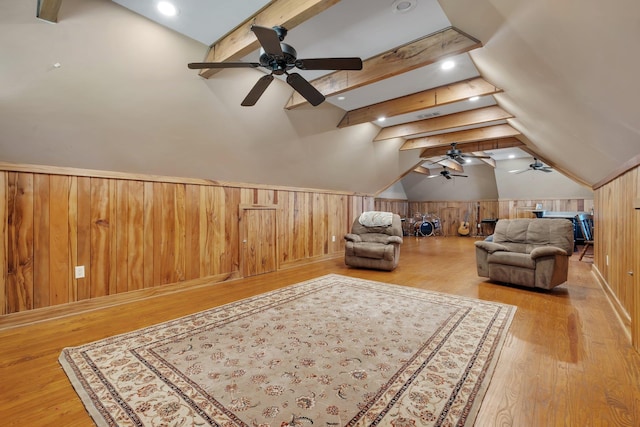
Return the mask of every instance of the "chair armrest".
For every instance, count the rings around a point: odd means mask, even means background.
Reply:
[[[568,255],[565,250],[557,247],[551,246],[546,246],[542,247],[538,247],[532,250],[530,254],[531,258],[534,259],[547,256],[564,255]]]
[[[507,247],[497,243],[486,241],[475,241],[475,246],[484,250],[488,252],[489,253],[493,253],[497,251],[509,251]]]
[[[392,243],[402,244],[403,242],[403,241],[402,237],[398,236],[389,236],[387,243],[388,244],[394,244]]]
[[[349,233],[345,235],[344,238],[347,241],[356,242],[362,242],[362,240],[360,236],[356,234]]]

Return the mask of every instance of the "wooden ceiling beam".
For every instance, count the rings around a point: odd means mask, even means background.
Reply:
[[[464,153],[469,153],[506,148],[519,147],[525,148],[523,143],[518,139],[514,137],[506,137],[504,138],[500,138],[481,141],[476,141],[460,143],[457,143],[456,147]],[[451,149],[451,145],[445,145],[443,146],[438,146],[426,148],[421,152],[421,158],[427,158],[446,155],[447,151]]]
[[[430,136],[411,139],[407,140],[400,148],[400,150],[407,150],[448,145],[454,142],[458,143],[480,141],[520,135],[520,132],[507,124],[495,125],[467,130],[451,132]]]
[[[59,22],[58,21],[58,15],[62,0],[39,0],[38,3],[37,17],[40,19],[55,23]]]
[[[503,91],[481,78],[472,79],[454,83],[393,99],[357,109],[348,111],[337,126],[341,128],[374,121],[379,117],[393,117],[455,102],[463,101],[473,96],[481,96],[492,95]]]
[[[482,46],[481,42],[467,35],[455,28],[448,28],[363,61],[363,69],[358,71],[339,70],[311,81],[312,85],[327,97],[358,88],[431,64],[445,57],[460,54]],[[294,92],[285,108],[292,109],[308,103],[298,92]]]
[[[413,171],[414,172],[426,175],[428,176],[432,174],[431,173],[429,169],[423,166],[418,166],[414,168]]]
[[[374,139],[374,141],[378,141],[400,137],[407,137],[423,133],[440,131],[464,126],[485,123],[514,117],[497,105],[478,109],[465,111],[448,115],[440,116],[418,121],[391,126],[382,129]]]
[[[258,49],[260,45],[251,29],[252,24],[268,27],[279,25],[284,26],[288,31],[339,2],[341,0],[275,0],[249,18],[225,36],[214,43],[209,49],[204,62],[213,62],[236,61]],[[210,78],[221,69],[202,69],[199,74],[203,77]]]

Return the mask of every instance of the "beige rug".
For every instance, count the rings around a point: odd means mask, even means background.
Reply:
[[[335,275],[329,275],[175,320],[77,347],[64,349],[59,360],[91,416],[100,426],[242,426],[265,427],[322,426],[395,426],[472,425],[489,382],[515,310],[512,306]]]

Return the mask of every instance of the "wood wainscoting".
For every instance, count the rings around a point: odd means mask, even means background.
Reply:
[[[417,201],[382,199],[376,197],[374,206],[376,210],[394,212],[405,218],[409,218],[416,214],[431,214],[440,218],[445,235],[455,235],[462,221],[468,218],[470,235],[483,235],[491,231],[482,229],[481,220],[486,219],[509,219],[527,217],[535,218],[533,211],[538,204],[542,205],[544,210],[551,211],[571,212],[590,211],[594,205],[593,200],[580,198],[568,199],[511,199],[489,200],[455,201]]]
[[[275,207],[277,236],[277,267],[284,268],[342,255],[344,250],[343,235],[349,231],[354,218],[363,211],[373,209],[373,196],[317,190],[258,186],[190,179],[170,178],[37,166],[0,164],[0,315],[8,314],[203,278],[222,280],[243,276],[241,270],[240,206],[271,205]],[[75,278],[75,266],[84,266],[84,278]]]
[[[598,278],[607,291],[611,301],[631,338],[633,345],[640,352],[640,210],[635,205],[634,200],[640,197],[640,157],[639,155],[629,169],[613,176],[611,180],[598,184],[594,190],[595,200],[594,231],[594,269]]]

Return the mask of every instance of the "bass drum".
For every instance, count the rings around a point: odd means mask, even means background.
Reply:
[[[434,224],[428,221],[423,221],[420,225],[419,229],[418,231],[421,236],[432,236],[434,231]]]

